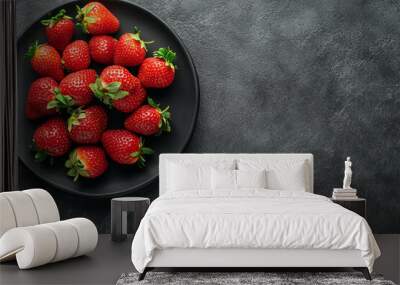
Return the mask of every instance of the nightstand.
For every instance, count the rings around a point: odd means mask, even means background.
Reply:
[[[365,218],[366,219],[367,218],[366,211],[366,199],[362,198],[352,199],[335,199],[331,198],[332,201],[344,207],[345,208],[350,210]]]
[[[123,197],[119,198],[113,198],[111,201],[111,237],[113,241],[122,241],[127,238],[127,234],[132,233],[133,235],[136,231],[150,204],[150,199],[141,197]],[[128,223],[132,224],[133,228],[130,232],[128,229]],[[132,220],[128,220],[128,213],[133,214]]]

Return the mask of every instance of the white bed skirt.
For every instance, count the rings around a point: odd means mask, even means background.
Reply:
[[[340,250],[318,249],[226,249],[228,248],[220,249],[170,248],[171,249],[155,250],[153,258],[147,265],[147,267],[366,267],[366,262],[362,259],[360,250]]]

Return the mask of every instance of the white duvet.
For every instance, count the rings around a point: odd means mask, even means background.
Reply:
[[[151,260],[155,249],[176,248],[247,248],[334,249],[359,249],[367,267],[372,271],[374,260],[380,256],[380,251],[373,236],[370,228],[364,218],[332,202],[326,197],[305,192],[275,191],[250,189],[231,192],[222,192],[217,196],[204,193],[200,194],[196,191],[186,191],[179,193],[174,192],[162,195],[153,202],[141,222],[132,244],[132,261],[136,269],[141,273]]]

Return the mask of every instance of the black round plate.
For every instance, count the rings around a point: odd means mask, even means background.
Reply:
[[[42,121],[33,122],[27,119],[24,112],[25,102],[30,84],[38,77],[33,71],[28,60],[24,58],[24,54],[33,41],[45,42],[46,40],[43,29],[38,19],[18,40],[18,95],[17,99],[18,111],[18,153],[21,160],[39,177],[60,189],[80,195],[96,197],[107,197],[130,193],[147,185],[158,177],[158,157],[160,153],[173,153],[182,152],[192,134],[197,116],[199,101],[199,84],[195,68],[189,53],[179,38],[164,22],[148,11],[136,5],[122,1],[109,1],[104,4],[119,18],[121,25],[121,30],[114,36],[119,37],[122,33],[131,31],[135,25],[141,30],[142,38],[147,41],[154,40],[153,44],[149,45],[148,56],[159,47],[169,47],[177,53],[176,62],[178,67],[174,82],[170,87],[162,90],[148,90],[148,95],[163,106],[170,105],[172,115],[172,129],[171,133],[145,139],[145,144],[154,150],[155,154],[147,159],[147,163],[145,169],[140,169],[135,166],[126,166],[118,165],[109,159],[110,164],[107,172],[97,179],[89,179],[81,178],[75,183],[67,176],[64,164],[66,157],[55,159],[53,166],[49,162],[39,163],[34,160],[31,149],[33,132]],[[109,129],[123,128],[123,122],[126,115],[109,109]],[[63,7],[69,15],[75,15],[75,3],[69,3],[56,9],[50,13],[54,13]],[[91,64],[99,73],[104,66]],[[75,38],[89,38],[77,32]],[[130,69],[135,75],[137,69]]]

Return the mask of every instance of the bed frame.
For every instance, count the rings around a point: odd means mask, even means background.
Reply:
[[[171,248],[169,249],[156,250],[152,260],[145,269],[139,276],[139,280],[143,279],[147,272],[155,268],[231,268],[240,271],[246,271],[246,269],[263,268],[337,268],[349,267],[362,272],[367,281],[372,279],[359,250],[340,250],[318,249],[266,249],[230,248],[218,249],[212,248],[208,249],[186,248]],[[307,168],[306,170],[307,180],[306,191],[313,193],[313,154],[161,154],[159,166],[160,194],[165,193],[167,175],[166,162],[172,160],[206,161],[223,159],[260,158],[274,160],[282,159],[305,160]]]

